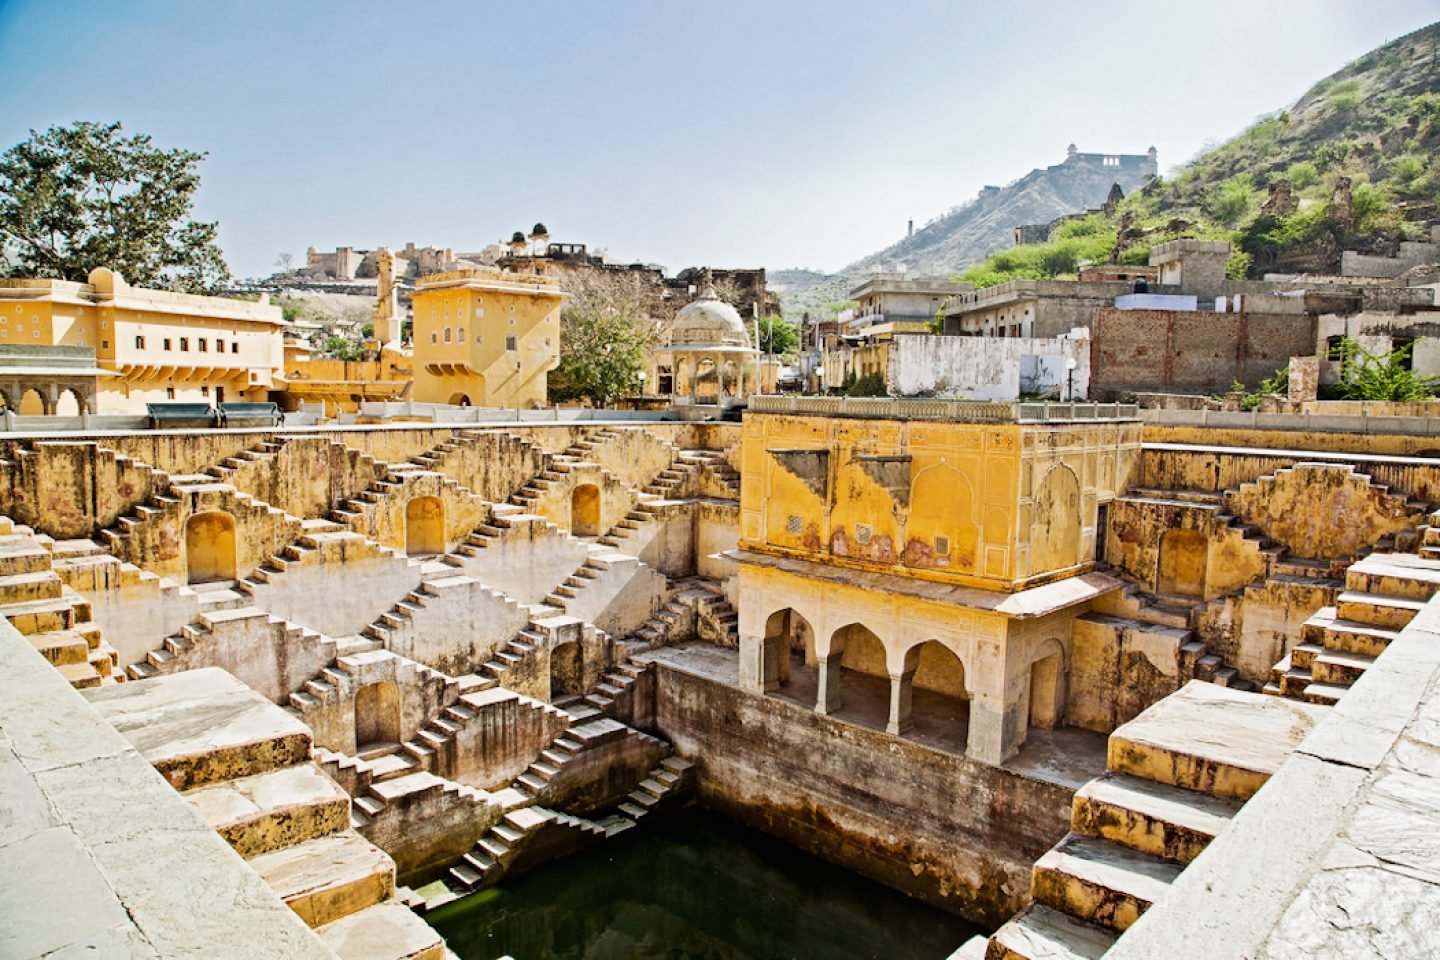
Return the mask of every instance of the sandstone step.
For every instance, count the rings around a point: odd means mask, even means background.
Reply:
[[[58,574],[48,568],[44,570],[0,575],[0,604],[8,604],[57,598],[61,596],[63,583]]]
[[[291,908],[311,927],[319,927],[355,913],[388,898],[394,891],[394,864],[388,855],[356,833],[347,830],[255,857],[249,861],[251,866]]]
[[[1399,633],[1398,629],[1380,627],[1341,618],[1334,607],[1324,607],[1311,616],[1302,627],[1302,640],[1309,644],[1317,644],[1326,649],[1339,650],[1373,657],[1379,655]]]
[[[60,631],[47,631],[29,635],[26,639],[36,649],[53,665],[59,666],[82,664],[87,661],[90,649],[88,640],[73,629]]]
[[[7,576],[50,571],[52,563],[52,555],[43,545],[31,537],[24,535],[0,535],[0,575]]]
[[[444,960],[446,953],[444,939],[427,923],[401,902],[393,899],[363,909],[317,928],[316,933],[341,960]]]
[[[1337,596],[1336,609],[1339,618],[1368,625],[1385,628],[1402,629],[1424,607],[1425,601],[1350,591],[1346,591]]]
[[[1230,799],[1247,799],[1263,784],[1324,713],[1313,706],[1283,698],[1269,697],[1194,680],[1115,730],[1109,738],[1107,765],[1109,770]]]
[[[1427,600],[1440,590],[1440,562],[1402,553],[1384,554],[1376,553],[1351,565],[1346,572],[1346,590],[1423,601]]]
[[[982,935],[976,935],[951,954],[945,960],[985,960],[988,943],[988,938]]]
[[[1312,682],[1304,687],[1302,695],[1306,702],[1320,706],[1330,706],[1335,704],[1348,688]]]
[[[1114,931],[1083,922],[1069,915],[1040,904],[1032,904],[1000,928],[991,938],[986,955],[987,960],[1098,960],[1116,941],[1117,935]]]
[[[343,830],[349,823],[350,797],[312,762],[193,789],[182,795],[242,857],[249,858]]]
[[[89,689],[101,687],[102,679],[96,667],[88,662],[59,665],[55,668],[67,682],[77,689]]]
[[[1035,863],[1032,875],[1032,896],[1038,902],[1070,914],[1082,920],[1123,932],[1157,899],[1166,891],[1183,868],[1179,864],[1136,851],[1112,841],[1071,833]]]
[[[1314,683],[1347,688],[1355,683],[1375,661],[1375,657],[1341,651],[1332,651],[1328,650],[1315,657],[1311,669]]]
[[[1239,803],[1119,773],[1108,773],[1083,786],[1075,795],[1072,813],[1072,829],[1079,833],[1116,842],[1140,852],[1181,863],[1192,861],[1227,824],[1239,807]]]
[[[82,618],[82,612],[70,596],[62,596],[55,598],[46,598],[0,605],[0,616],[4,616],[21,633],[27,635],[35,633],[65,630],[84,619],[88,619],[88,612]]]

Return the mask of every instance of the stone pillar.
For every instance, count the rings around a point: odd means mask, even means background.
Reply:
[[[689,389],[690,403],[692,406],[696,404],[698,399],[698,390],[699,368],[703,355],[698,353],[693,356],[689,376]]]
[[[840,709],[842,702],[840,691],[842,653],[836,653],[818,660],[818,690],[815,711],[820,714],[830,714]]]
[[[1317,399],[1320,370],[1320,358],[1316,356],[1290,358],[1288,372],[1288,400],[1292,403],[1312,402]]]
[[[886,732],[893,735],[903,735],[913,727],[912,712],[912,699],[914,670],[910,669],[899,675],[890,674],[891,688],[890,709]]]

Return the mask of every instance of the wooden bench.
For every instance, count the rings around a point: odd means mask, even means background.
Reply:
[[[164,404],[148,403],[146,408],[151,429],[159,429],[162,425],[173,426],[193,426],[214,427],[217,422],[217,414],[209,404],[197,403],[176,403]]]
[[[275,402],[221,402],[219,406],[219,415],[221,426],[256,426],[260,425],[273,426],[284,425],[284,414]]]

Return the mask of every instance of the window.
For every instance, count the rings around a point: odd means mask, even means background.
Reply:
[[[1335,335],[1327,338],[1326,343],[1326,359],[1333,361],[1341,361],[1344,357],[1343,345],[1344,335]]]
[[[513,335],[506,336],[506,350],[511,352],[518,350],[518,338]]]
[[[102,349],[107,350],[111,347],[108,340],[102,340]],[[35,338],[39,336],[39,331],[35,331],[34,334]]]
[[[201,395],[207,397],[210,395],[210,390],[209,386],[202,385],[201,390]]]
[[[1413,371],[1414,349],[1415,342],[1413,338],[1392,337],[1391,350],[1393,354],[1401,354],[1398,358],[1398,364],[1402,369]]]
[[[179,348],[181,352],[188,352],[189,348],[189,339],[186,337],[181,337],[179,342],[180,346]]]
[[[172,350],[172,342],[171,338],[163,338],[163,350],[168,351]]]
[[[482,345],[483,341],[483,335],[477,335],[475,339],[475,345]]]
[[[463,343],[465,339],[465,331],[464,327],[459,327],[457,333],[456,337],[456,341]]]
[[[431,339],[432,344],[438,343],[438,334],[432,330]]]
[[[238,341],[234,341],[231,345],[231,354],[238,354],[239,350],[239,346]]]
[[[138,335],[134,337],[136,349],[145,349],[145,336]]]
[[[208,352],[208,344],[206,338],[197,338],[197,348],[198,352]]]
[[[166,387],[166,397],[171,400],[175,399],[175,387]]]
[[[443,329],[443,339],[445,343],[450,343],[452,339],[451,330],[448,326]]]

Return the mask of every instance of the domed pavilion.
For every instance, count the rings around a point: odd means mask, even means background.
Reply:
[[[671,400],[673,405],[712,405],[725,409],[741,403],[759,388],[758,351],[753,347],[744,323],[736,309],[719,298],[713,287],[707,284],[700,296],[679,311],[672,325],[669,345],[656,352],[659,364],[668,361],[671,371]]]

